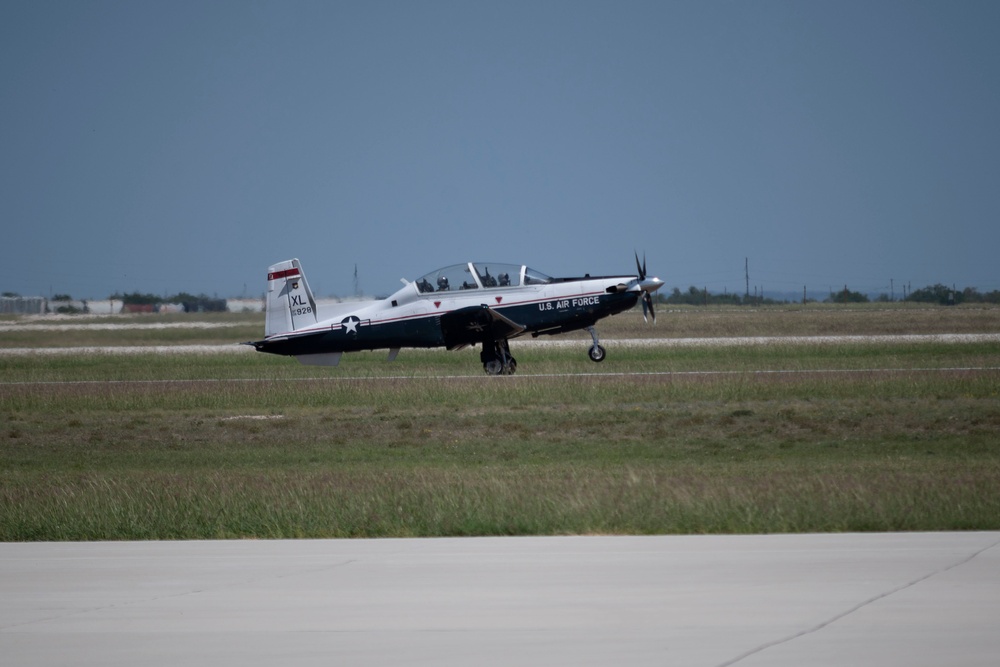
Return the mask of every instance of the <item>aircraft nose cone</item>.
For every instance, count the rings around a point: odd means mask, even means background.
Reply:
[[[651,278],[646,278],[640,282],[640,288],[646,292],[652,292],[657,290],[665,284],[663,281],[656,277]]]

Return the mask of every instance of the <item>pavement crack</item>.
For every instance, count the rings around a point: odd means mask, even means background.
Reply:
[[[852,607],[818,624],[774,641],[766,643],[718,665],[717,667],[728,667],[771,648],[782,645],[817,632],[844,618],[849,616],[874,603],[970,562],[980,555],[1000,545],[1000,539],[984,547],[957,561],[943,566],[924,575],[867,599]]]

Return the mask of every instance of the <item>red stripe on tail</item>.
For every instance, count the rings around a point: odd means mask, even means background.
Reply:
[[[272,273],[268,273],[268,280],[274,280],[296,276],[300,276],[300,270],[297,268],[293,268],[289,269]]]

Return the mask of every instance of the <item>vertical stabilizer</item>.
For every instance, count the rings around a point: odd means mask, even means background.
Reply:
[[[286,333],[313,326],[317,321],[316,304],[298,259],[292,259],[270,266],[268,272],[268,287],[266,305],[265,337]]]

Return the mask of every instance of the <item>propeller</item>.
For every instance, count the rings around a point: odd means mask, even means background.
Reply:
[[[636,251],[635,256],[638,275],[638,280],[634,288],[642,292],[641,297],[644,321],[648,322],[647,312],[655,325],[656,317],[651,294],[662,286],[665,283],[657,277],[647,278],[646,258],[644,253],[641,265]]]

